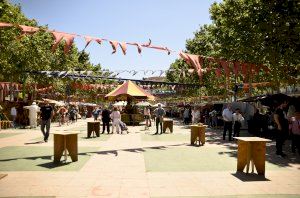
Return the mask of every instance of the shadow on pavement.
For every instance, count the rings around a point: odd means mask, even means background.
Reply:
[[[244,182],[262,181],[270,181],[269,179],[265,178],[265,176],[264,175],[260,175],[252,173],[248,173],[236,172],[237,173],[233,173],[232,175],[240,180]]]
[[[38,166],[50,169],[64,166],[68,165],[73,162],[59,162],[61,163],[47,162],[49,163],[39,164]]]
[[[45,142],[43,141],[34,141],[36,142],[31,142],[23,143],[26,145],[37,144],[41,144]]]

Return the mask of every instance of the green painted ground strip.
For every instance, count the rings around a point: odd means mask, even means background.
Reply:
[[[5,138],[17,135],[21,134],[23,133],[0,133],[0,138]]]
[[[228,171],[235,172],[237,164],[236,149],[230,150],[229,148],[207,147],[203,146],[199,147],[187,146],[189,147],[165,147],[149,149],[145,149],[144,156],[145,160],[146,170],[150,172],[172,172],[209,171]],[[275,170],[281,167],[267,162],[266,163],[266,170]]]
[[[39,147],[33,146],[35,147],[26,146],[20,147],[22,146],[12,146],[10,147],[6,147],[0,148],[0,171],[76,171],[80,170],[93,154],[100,150],[96,147],[79,147],[78,153],[79,153],[78,157],[78,161],[70,163],[71,160],[69,156],[66,164],[62,163],[56,166],[53,162],[53,147]]]
[[[82,133],[78,134],[78,140],[81,141],[106,141],[113,135],[109,134],[100,134],[100,137],[92,137],[91,135],[91,138],[87,138],[87,132],[80,132]],[[41,132],[41,136],[37,138],[32,139],[31,141],[42,141],[43,139],[42,133]],[[50,135],[48,140],[53,140],[53,135]],[[68,131],[70,131],[69,129]]]
[[[142,141],[182,141],[186,142],[189,141],[190,137],[189,134],[173,134],[168,133],[160,135],[146,134],[141,134],[141,137]]]

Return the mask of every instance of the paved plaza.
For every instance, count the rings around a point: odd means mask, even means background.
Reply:
[[[153,135],[156,129],[152,126],[149,130],[145,130],[143,125],[133,127],[129,126],[129,134],[102,134],[97,138],[86,139],[87,119],[67,126],[58,127],[58,123],[52,123],[50,132],[61,131],[73,131],[80,132],[78,139],[78,161],[73,163],[69,157],[67,162],[56,165],[53,162],[53,136],[47,143],[43,142],[42,134],[39,129],[8,129],[0,131],[0,197],[7,197],[127,197],[135,197],[139,198],[148,197],[156,198],[161,197],[215,197],[267,198],[300,197],[300,155],[290,153],[290,141],[285,142],[285,150],[289,157],[283,158],[275,155],[275,142],[267,143],[267,152],[266,173],[265,177],[249,174],[236,173],[237,159],[237,141],[230,142],[221,140],[221,130],[206,129],[206,144],[202,146],[190,146],[190,129],[175,121],[174,134],[167,133],[160,135]],[[242,132],[242,136],[250,136],[246,132]]]

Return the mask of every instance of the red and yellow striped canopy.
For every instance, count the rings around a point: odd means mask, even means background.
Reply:
[[[124,82],[121,86],[118,87],[114,90],[106,95],[105,98],[110,100],[121,99],[128,99],[126,98],[131,97],[137,99],[143,99],[154,100],[155,98],[155,97],[146,91],[129,80],[129,81]]]

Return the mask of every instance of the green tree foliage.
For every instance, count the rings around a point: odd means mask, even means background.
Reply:
[[[253,0],[225,0],[221,3],[214,3],[210,9],[212,24],[202,26],[199,30],[194,33],[194,38],[187,40],[186,45],[187,53],[216,57],[217,58],[222,58],[233,61],[237,60],[244,62],[267,65],[271,70],[271,75],[261,71],[257,76],[252,75],[250,79],[244,79],[240,76],[237,76],[237,81],[241,82],[245,80],[255,82],[269,81],[275,83],[277,87],[287,84],[295,83],[299,74],[300,54],[299,45],[300,47],[300,27],[299,23],[300,9],[300,5],[298,1],[292,0],[279,0],[275,1]],[[219,89],[218,85],[225,83],[224,73],[222,78],[217,78],[213,73],[209,72],[203,76],[203,84],[205,84],[209,92],[214,92]],[[173,80],[178,81],[173,73],[167,76],[169,80]],[[229,79],[229,83],[235,82],[235,75]],[[196,80],[189,77],[185,79],[187,82]],[[177,60],[170,66],[171,70],[174,66]],[[183,63],[183,68],[188,66]],[[212,65],[213,68],[219,65]],[[205,68],[209,65],[205,63]]]
[[[56,70],[61,71],[75,70],[79,71],[84,70],[90,70],[95,72],[99,75],[102,75],[100,64],[96,65],[91,64],[89,60],[89,54],[83,51],[79,51],[74,44],[66,55],[63,50],[65,42],[63,40],[54,53],[51,49],[54,42],[54,38],[52,34],[47,31],[47,26],[39,26],[35,20],[28,20],[21,11],[20,6],[12,5],[6,0],[0,0],[0,22],[15,24],[15,27],[10,27],[0,28],[0,81],[27,83],[35,83],[47,85],[52,84],[56,91],[63,92],[67,84],[72,80],[68,79],[63,79],[45,78],[45,76],[28,74],[28,72],[35,71],[49,70],[52,71]],[[24,25],[37,27],[41,29],[33,34],[22,34],[21,29],[16,25]],[[104,75],[110,75],[109,70]],[[82,83],[89,83],[89,81],[82,81]],[[101,80],[93,80],[96,82],[101,82]]]

